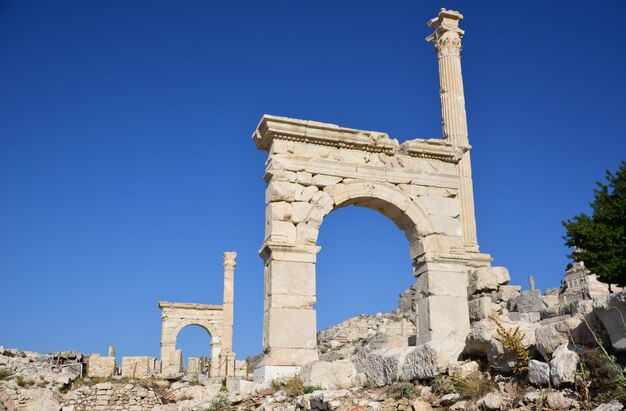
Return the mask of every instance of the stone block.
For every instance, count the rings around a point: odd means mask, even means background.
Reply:
[[[481,320],[489,317],[492,313],[492,299],[488,296],[484,296],[470,300],[468,305],[469,309],[470,321],[476,321]]]
[[[317,174],[312,177],[312,184],[319,187],[324,187],[326,186],[338,184],[342,179],[341,177],[319,174]]]
[[[528,378],[531,383],[535,385],[541,386],[548,385],[550,381],[550,365],[546,363],[535,360],[530,360],[528,367]]]
[[[497,291],[500,285],[508,282],[510,278],[507,269],[503,267],[480,267],[470,272],[469,285],[468,293],[471,295],[478,293],[485,292]]]
[[[129,378],[143,378],[151,376],[155,373],[155,366],[156,358],[147,356],[137,356],[133,357],[122,357],[122,376]]]
[[[318,187],[314,186],[308,186],[302,189],[304,190],[302,190],[295,193],[295,201],[302,201],[306,202],[310,201],[315,193],[319,191]]]
[[[106,378],[111,377],[115,371],[116,361],[116,357],[103,357],[97,354],[93,354],[88,358],[87,369],[87,377]]]
[[[266,329],[264,335],[268,337],[267,343],[273,348],[316,349],[317,345],[315,309],[307,309],[272,308],[265,315],[265,325]]]
[[[455,338],[450,338],[443,340],[433,340],[414,348],[406,354],[402,368],[402,376],[403,380],[408,381],[419,379],[429,379],[435,377],[447,369],[450,364],[456,362],[463,350],[464,346],[463,341]]]
[[[578,354],[573,349],[573,347],[569,347],[568,344],[563,344],[556,349],[553,354],[552,359],[550,362],[550,371],[552,382],[556,387],[558,387],[565,383],[574,383],[579,358]]]
[[[196,374],[200,373],[200,359],[195,357],[189,357],[187,360],[187,368],[186,370],[188,374]]]
[[[416,201],[419,203],[427,210],[428,214],[433,215],[440,215],[452,217],[458,217],[460,213],[460,209],[459,200],[455,198],[435,197],[425,196],[427,197],[421,197]]]
[[[307,202],[295,202],[291,204],[292,208],[291,215],[291,219],[294,223],[298,223],[303,222],[307,220],[314,206]]]
[[[296,239],[297,244],[304,245],[315,245],[317,241],[319,233],[319,229],[316,225],[305,223],[299,223],[296,227]]]
[[[467,297],[439,296],[431,296],[418,299],[419,325],[419,336],[422,341],[429,339],[444,339],[456,335],[464,339],[469,329],[469,314]]]
[[[297,194],[302,192],[303,187],[297,184],[288,182],[273,182],[273,181],[268,184],[266,191],[266,195],[265,200],[267,205],[271,202],[285,201],[289,202],[294,201]]]
[[[266,242],[275,245],[293,246],[296,244],[297,236],[296,226],[290,222],[280,221],[270,221],[266,226],[266,235],[265,233]]]
[[[326,390],[345,389],[355,386],[357,371],[354,364],[348,360],[330,361],[314,361],[303,366],[300,374],[305,386],[318,386]]]
[[[315,264],[304,262],[280,261],[270,260],[268,268],[270,271],[271,280],[267,290],[270,295],[282,294],[296,296],[315,296]]]
[[[289,202],[275,202],[267,204],[266,209],[266,222],[279,221],[287,221],[291,220],[292,206]]]
[[[425,296],[433,295],[440,296],[450,296],[467,298],[467,274],[460,272],[441,272],[430,270],[419,276],[417,284],[417,291],[418,295]]]

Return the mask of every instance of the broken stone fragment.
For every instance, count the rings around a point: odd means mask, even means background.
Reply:
[[[550,362],[550,371],[552,382],[556,387],[558,387],[566,383],[573,383],[575,379],[576,371],[579,359],[578,354],[574,351],[572,347],[567,344],[563,344],[556,349],[553,354],[552,359]]]

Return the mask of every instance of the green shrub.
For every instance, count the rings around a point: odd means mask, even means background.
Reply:
[[[387,391],[387,395],[391,398],[395,400],[406,399],[413,399],[417,398],[418,394],[416,389],[414,385],[408,382],[399,382],[389,387]]]
[[[3,369],[5,368],[1,369],[0,370],[0,380],[3,380],[9,377],[14,374],[8,369]]]

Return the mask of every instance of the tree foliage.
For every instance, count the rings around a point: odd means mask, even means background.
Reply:
[[[569,220],[562,222],[566,229],[565,244],[575,250],[568,256],[576,261],[584,262],[586,268],[598,276],[598,279],[609,284],[626,285],[626,161],[622,161],[616,173],[606,172],[607,183],[598,182],[597,187],[594,191],[594,200],[591,204],[592,212],[591,216],[582,213]]]

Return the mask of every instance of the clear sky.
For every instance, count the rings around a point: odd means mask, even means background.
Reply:
[[[119,355],[159,355],[160,301],[222,303],[222,251],[237,251],[234,347],[240,358],[261,352],[263,280],[262,262],[257,253],[264,236],[264,152],[257,151],[250,137],[263,113],[334,123],[348,127],[386,132],[399,140],[441,137],[436,54],[424,39],[430,32],[425,23],[444,6],[464,13],[463,68],[473,166],[478,233],[481,250],[494,256],[494,264],[508,266],[514,283],[527,286],[527,275],[534,275],[538,288],[558,287],[567,263],[561,221],[589,208],[594,184],[626,158],[626,64],[623,22],[626,6],[624,1],[406,1],[224,2],[202,1],[0,1],[0,345],[46,352],[67,349],[105,353],[108,345],[116,345]],[[318,324],[321,329],[356,314],[394,309],[398,294],[413,282],[404,235],[388,220],[373,211],[352,207],[332,212],[321,227],[318,261]],[[208,354],[208,337],[196,327],[183,330],[179,343],[186,355]]]

